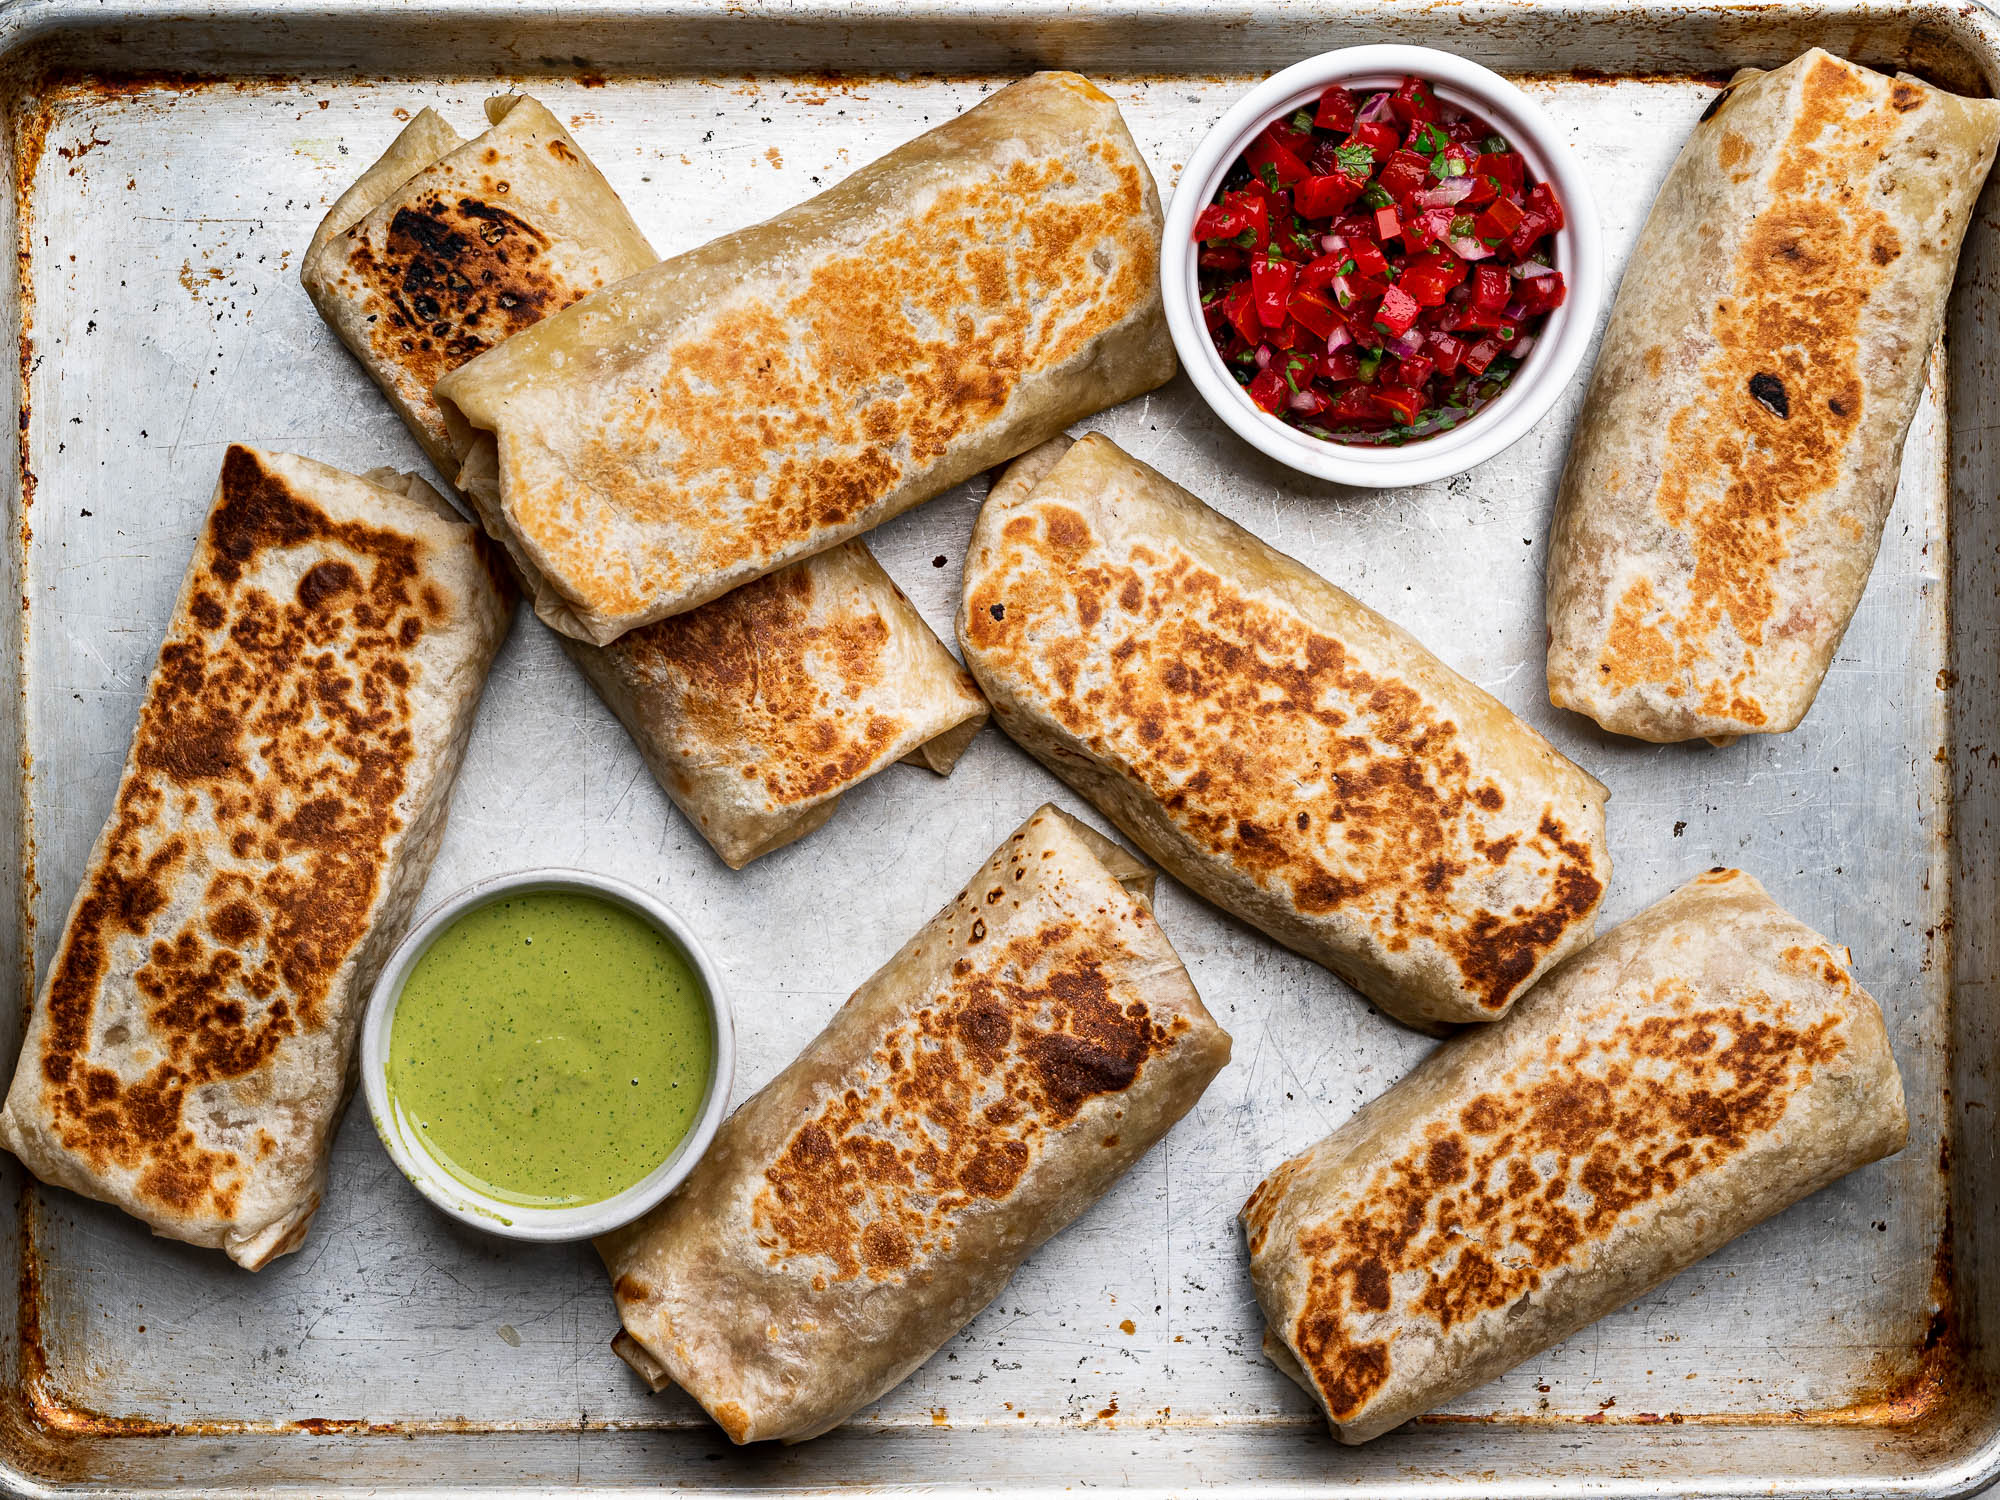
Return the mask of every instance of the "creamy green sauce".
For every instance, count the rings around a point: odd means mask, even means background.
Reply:
[[[522,1206],[566,1206],[603,1201],[642,1179],[666,1158],[696,1120],[712,1062],[714,1041],[701,981],[676,945],[645,920],[614,902],[569,891],[507,896],[465,914],[441,932],[414,965],[399,996],[391,1027],[387,1075],[390,1092],[436,1161],[471,1187]]]

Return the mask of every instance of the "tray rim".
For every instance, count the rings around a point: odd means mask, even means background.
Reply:
[[[217,0],[195,9],[176,0],[130,0],[121,10],[87,0],[0,0],[0,80],[53,41],[152,27],[283,27],[300,22],[365,28],[371,18],[405,25],[420,15],[467,25],[500,25],[535,17],[601,28],[715,24],[752,13],[790,26],[979,25],[977,0],[910,5],[888,0],[669,0],[655,5],[629,0],[519,0],[319,0],[310,11],[264,0]],[[1712,0],[1695,6],[1648,0],[1627,4],[1612,0],[1440,0],[1447,9],[1504,23],[1508,17],[1539,9],[1614,17],[1627,13],[1683,23],[1701,13],[1751,24],[1775,11],[1830,23],[1912,13],[1934,18],[1950,43],[1973,50],[1991,89],[2000,94],[2000,0],[1916,0],[1907,7],[1875,0]],[[27,1413],[53,1421],[56,1434],[90,1447],[155,1435],[146,1423],[93,1424],[86,1414],[66,1413],[58,1402],[37,1408],[30,1346],[20,1338],[21,1328],[0,1322],[0,1494],[138,1493],[108,1488],[52,1486],[9,1463],[6,1444],[21,1437],[22,1409],[10,1399],[27,1392]],[[1688,1493],[1869,1494],[1960,1495],[1978,1493],[2000,1478],[2000,1426],[1941,1464],[1895,1480],[1850,1474],[1847,1484],[1779,1480],[1758,1484],[1727,1482]],[[0,969],[12,958],[27,994],[33,995],[32,905],[35,889],[33,834],[24,798],[17,807],[0,798],[0,842],[14,842],[22,858],[0,873],[0,901],[16,910],[12,930],[0,938]],[[22,1289],[20,1312],[28,1313],[35,1273],[32,1252],[36,1189],[24,1179],[18,1197],[19,1235],[11,1248],[0,1234],[0,1286],[11,1271]],[[400,75],[339,65],[304,73],[236,67],[214,75],[179,70],[164,77],[169,84],[194,84],[238,78],[339,79]],[[1077,7],[1063,0],[989,0],[982,14],[1029,27],[1076,21]],[[340,1438],[357,1435],[348,1429],[326,1434],[298,1424],[230,1424],[230,1432],[205,1433],[197,1423],[164,1431],[194,1446],[278,1433]],[[24,672],[17,652],[0,652],[0,694],[10,694],[16,708],[11,722],[23,775],[31,775],[26,738]],[[1391,19],[1406,10],[1400,0],[1281,0],[1280,9],[1294,15],[1320,11]],[[459,1430],[419,1423],[418,1434],[507,1444],[554,1441],[555,1430],[513,1432],[484,1425]],[[1144,0],[1111,0],[1090,6],[1088,25],[1130,24],[1158,15]],[[27,354],[26,332],[18,326],[21,266],[9,264],[0,285],[7,325],[22,337],[22,367],[13,377],[18,401]],[[1175,11],[1216,18],[1251,17],[1270,9],[1244,0],[1174,0]],[[570,75],[584,59],[537,57],[511,61],[506,77]],[[1644,1479],[1606,1476],[1590,1479],[1584,1488],[1613,1495],[1655,1494],[1661,1487]],[[1569,1495],[1577,1482],[1552,1479],[1543,1483],[1492,1485],[1495,1493]],[[1687,1424],[1696,1431],[1734,1428],[1775,1432],[1790,1430],[1781,1419]],[[17,516],[21,508],[22,444],[18,432],[5,501]],[[17,584],[29,519],[23,516],[20,534],[1,562],[9,586]],[[1341,1493],[1400,1495],[1433,1492],[1430,1485],[1342,1488]],[[1954,912],[1958,909],[1957,850],[1960,813],[1956,806],[1950,818]],[[1954,699],[1945,740],[1955,745],[1964,700]],[[1945,1139],[1959,1135],[1963,1102],[1954,1098]],[[6,1174],[22,1176],[8,1157],[0,1156],[0,1203],[5,1201]],[[1982,1393],[1992,1409],[1981,1414],[2000,1417],[2000,1390],[1987,1385]],[[1954,472],[1959,467],[1954,425],[1943,455]],[[978,1486],[924,1487],[926,1493],[982,1493]],[[21,1386],[7,1385],[9,1355],[20,1365]],[[662,69],[641,64],[624,76],[653,75]],[[1948,627],[1946,644],[1956,662],[1958,635]],[[18,648],[24,613],[10,614]],[[444,79],[487,76],[476,72],[423,76]],[[1951,1184],[1955,1205],[1965,1181],[1955,1174]],[[1056,1489],[1024,1485],[1021,1494],[1054,1493]],[[204,1487],[159,1493],[225,1493]],[[618,76],[616,66],[592,63],[592,69]],[[1958,511],[1958,480],[1953,477],[1951,510]],[[6,100],[8,133],[15,122],[11,100]],[[871,1444],[893,1439],[886,1433],[869,1433]],[[1959,986],[1955,967],[1951,1002],[1956,1009]],[[127,70],[112,67],[104,76],[123,77]],[[1550,1424],[1558,1429],[1578,1424],[1566,1419]],[[1956,546],[1949,578],[1956,584]],[[399,1424],[393,1435],[416,1436]],[[1947,588],[1947,609],[1958,591]],[[1513,1424],[1533,1431],[1543,1423]],[[1140,71],[1113,76],[1156,76]],[[392,1435],[362,1429],[367,1437]],[[370,1493],[392,1492],[370,1484]]]

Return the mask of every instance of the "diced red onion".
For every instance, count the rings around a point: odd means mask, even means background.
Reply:
[[[1289,399],[1289,406],[1293,411],[1315,411],[1320,401],[1309,385],[1293,393]]]
[[[1433,187],[1421,190],[1415,194],[1416,201],[1425,208],[1444,208],[1454,206],[1470,195],[1476,184],[1471,176],[1460,176],[1447,179]]]
[[[1529,314],[1525,302],[1515,298],[1506,305],[1503,315],[1510,320],[1518,322]]]
[[[1491,258],[1495,252],[1475,236],[1450,236],[1449,242],[1454,253],[1464,260],[1473,262]]]
[[[1260,344],[1255,353],[1256,362],[1260,370],[1267,367],[1274,356],[1272,348],[1267,344]]]
[[[1522,280],[1536,280],[1553,275],[1558,274],[1553,267],[1546,266],[1534,261],[1524,261],[1512,266],[1512,276]]]
[[[1447,292],[1447,299],[1450,303],[1462,305],[1470,300],[1472,294],[1471,287],[1465,283],[1461,283]]]
[[[1468,117],[1462,109],[1440,100],[1439,105],[1439,118],[1441,123],[1448,124],[1460,123]]]
[[[1389,340],[1386,346],[1390,351],[1403,358],[1410,358],[1421,354],[1426,346],[1425,337],[1419,329],[1413,328],[1403,334]]]
[[[1354,341],[1352,333],[1346,322],[1336,322],[1327,339],[1327,352],[1330,354]]]
[[[1330,233],[1320,236],[1320,246],[1322,253],[1330,254],[1345,247],[1346,243],[1345,236]]]
[[[1372,123],[1390,119],[1393,113],[1390,103],[1390,92],[1384,91],[1373,95],[1356,114],[1357,123]]]
[[[1516,359],[1524,359],[1536,343],[1536,335],[1526,335],[1517,339],[1511,347],[1510,351]]]

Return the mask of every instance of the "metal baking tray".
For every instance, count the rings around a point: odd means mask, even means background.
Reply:
[[[499,1244],[432,1212],[395,1172],[357,1109],[340,1135],[328,1198],[303,1251],[254,1276],[1,1166],[0,1492],[202,1496],[550,1491],[1046,1493],[1089,1486],[1141,1494],[1968,1494],[2000,1471],[1993,1338],[2000,1214],[1992,1141],[2000,796],[2000,219],[1981,203],[1872,584],[1804,728],[1719,749],[1617,741],[1547,707],[1542,682],[1542,537],[1582,382],[1530,439],[1464,478],[1401,493],[1350,492],[1297,478],[1233,439],[1180,380],[1091,424],[1417,633],[1612,786],[1613,922],[1712,864],[1742,864],[1807,921],[1847,943],[1887,1014],[1912,1105],[1911,1143],[1444,1412],[1358,1451],[1332,1445],[1305,1398],[1266,1362],[1233,1214],[1260,1175],[1392,1082],[1431,1044],[1375,1015],[1334,979],[1167,884],[1158,912],[1235,1045],[1235,1061],[1173,1134],[915,1376],[836,1434],[793,1450],[735,1451],[684,1397],[651,1397],[607,1348],[616,1318],[592,1251]],[[597,3],[17,0],[0,8],[0,112],[18,257],[0,257],[20,382],[19,464],[6,463],[1,720],[19,739],[0,798],[1,891],[1,1061],[115,786],[143,685],[225,442],[242,439],[354,467],[422,463],[413,441],[310,309],[295,271],[322,210],[422,103],[473,129],[489,92],[521,83],[567,120],[664,253],[767,216],[1037,65],[1083,69],[1117,97],[1166,191],[1207,125],[1257,76],[1324,48],[1388,39],[1450,47],[1520,78],[1567,129],[1597,190],[1616,272],[1672,156],[1721,77],[1813,46],[1980,93],[2000,89],[2000,19],[1970,4],[1449,3],[1059,0]],[[897,766],[854,794],[828,828],[732,875],[657,792],[623,733],[525,614],[488,688],[429,895],[529,863],[586,864],[644,884],[696,922],[729,977],[741,1022],[740,1095],[769,1077],[1040,800],[1077,801],[994,730],[947,781]],[[947,639],[962,554],[985,483],[976,480],[874,534],[881,560]]]

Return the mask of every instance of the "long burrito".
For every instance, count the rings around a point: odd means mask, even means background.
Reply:
[[[842,792],[901,758],[946,775],[987,719],[987,705],[970,678],[860,541],[852,541],[752,582],[690,612],[635,629],[604,647],[562,638],[564,647],[638,743],[657,781],[732,869],[813,831],[836,811]]]
[[[778,217],[657,265],[548,319],[438,381],[437,396],[494,440],[470,455],[460,480],[532,586],[538,614],[560,631],[595,643],[695,606],[755,577],[858,534],[1061,431],[1067,424],[1166,382],[1176,369],[1157,282],[1162,217],[1156,187],[1113,101],[1081,76],[1053,71],[1016,83]]]
[[[1908,77],[1885,77],[1814,49],[1776,72],[1743,71],[1708,108],[1663,185],[1621,283],[1559,492],[1547,573],[1549,697],[1618,733],[1663,742],[1789,731],[1806,715],[1864,588],[1897,487],[1901,451],[1945,313],[1960,243],[2000,139],[2000,102],[1956,97]]]
[[[151,679],[113,809],[98,839],[31,1016],[18,1068],[0,1114],[0,1140],[40,1179],[119,1206],[163,1235],[223,1251],[250,1270],[298,1247],[321,1200],[331,1139],[349,1092],[352,1043],[375,973],[406,925],[442,836],[448,801],[488,668],[508,626],[511,601],[483,538],[422,484],[386,488],[305,458],[231,446]]]
[[[670,1381],[690,1392],[735,1442],[816,1437],[902,1381],[999,1293],[1025,1258],[1089,1207],[1191,1108],[1230,1055],[1230,1038],[1210,1017],[1149,907],[1147,871],[1134,857],[1047,805],[1010,836],[956,898],[857,991],[799,1057],[731,1116],[688,1183],[644,1220],[599,1240],[625,1330],[614,1346],[657,1390]]]
[[[1587,941],[1611,871],[1604,836],[1605,789],[1492,697],[1450,670],[1409,634],[1094,433],[1071,446],[1060,439],[1023,458],[997,482],[974,527],[957,630],[967,661],[1005,731],[1090,800],[1179,881],[1282,943],[1331,969],[1393,1016],[1424,1029],[1498,1018],[1550,966]]]
[[[1903,1093],[1879,1008],[1852,976],[1850,955],[1782,910],[1748,874],[1716,868],[1609,933],[1547,977],[1505,1021],[1452,1040],[1319,1144],[1274,1170],[1241,1211],[1269,1356],[1316,1399],[1340,1442],[1362,1443],[1492,1378],[1654,1287],[1771,1215],[1860,1166],[1901,1149],[1907,1132]]]
[[[858,540],[729,593],[676,622],[634,632],[604,648],[564,639],[570,655],[631,735],[664,791],[733,868],[789,843],[827,821],[844,793],[899,758],[946,774],[986,718],[985,705],[963,670]],[[491,129],[467,143],[432,111],[424,109],[329,211],[305,259],[301,278],[319,310],[371,375],[444,473],[457,476],[476,436],[431,396],[437,377],[546,315],[657,261],[615,193],[553,116],[532,98],[510,94],[487,101]]]

